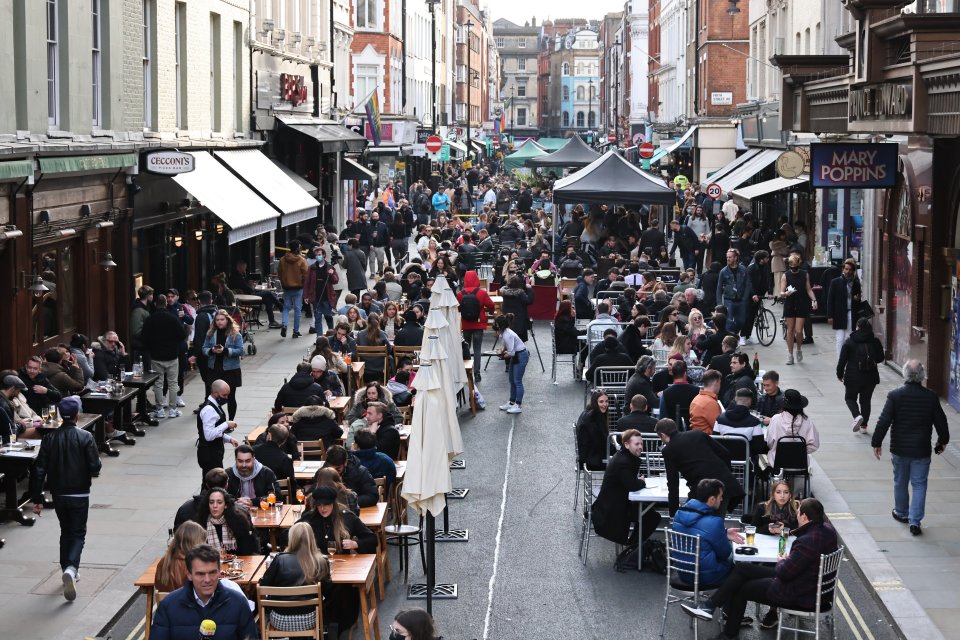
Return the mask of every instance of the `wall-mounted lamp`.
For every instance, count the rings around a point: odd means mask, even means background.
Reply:
[[[113,259],[110,252],[95,251],[95,259],[99,258],[100,256],[104,256],[98,263],[105,271],[109,271],[118,266]]]
[[[48,210],[41,210],[38,215],[37,224],[50,224],[50,214]]]
[[[216,227],[216,231],[217,235],[222,235],[224,231],[224,227],[223,223],[217,223]]]
[[[39,275],[22,273],[23,285],[34,297],[42,297],[44,293],[49,292],[49,288],[44,283],[43,278]]]
[[[76,229],[71,228],[67,228],[59,231],[57,233],[59,237],[69,237],[77,234]]]
[[[739,0],[729,0],[729,5],[725,12],[729,15],[735,15],[741,12],[737,4]]]
[[[0,241],[4,241],[16,238],[23,237],[23,231],[17,229],[15,225],[5,225],[0,232]]]
[[[201,241],[203,238],[204,233],[204,229],[200,228],[195,230],[195,237],[197,241]]]
[[[182,247],[183,243],[183,237],[179,235],[177,235],[173,237],[174,242],[174,246],[178,248]]]
[[[113,221],[105,220],[106,221],[101,221],[97,223],[96,223],[95,227],[100,229],[105,228],[109,228],[114,226],[114,222]]]
[[[91,213],[91,207],[87,204],[83,204],[80,208],[80,217],[85,218],[89,217]]]

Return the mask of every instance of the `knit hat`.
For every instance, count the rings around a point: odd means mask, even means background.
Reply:
[[[59,411],[62,416],[67,417],[76,417],[82,410],[81,400],[77,395],[64,397],[59,404]]]
[[[327,369],[327,363],[325,358],[321,355],[317,355],[311,359],[311,367],[313,370],[326,371]]]
[[[315,504],[327,505],[334,504],[337,499],[337,494],[336,490],[330,487],[322,486],[318,486],[313,490],[312,495]]]

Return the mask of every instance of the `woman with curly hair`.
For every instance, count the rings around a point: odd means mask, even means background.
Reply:
[[[259,544],[247,511],[237,508],[235,498],[222,488],[213,488],[208,491],[200,502],[199,509],[194,521],[206,529],[206,543],[222,551],[242,555],[253,555],[259,552]]]
[[[230,394],[227,402],[229,420],[235,419],[237,409],[236,392],[242,384],[241,367],[241,358],[243,354],[243,341],[238,328],[227,311],[223,309],[218,309],[215,314],[203,344],[202,351],[208,358],[209,380],[222,380],[230,386]]]

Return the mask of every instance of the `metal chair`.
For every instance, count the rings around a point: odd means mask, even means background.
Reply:
[[[744,499],[738,509],[731,511],[730,515],[738,517],[752,512],[752,498],[753,494],[751,480],[752,476],[751,472],[750,443],[746,438],[738,435],[725,435],[715,434],[711,437],[725,447],[730,454],[733,473],[743,488],[745,493]]]
[[[618,431],[612,431],[608,434],[607,443],[607,447],[605,453],[604,462],[608,463],[613,454],[620,450],[622,446],[622,432]]]
[[[667,568],[665,602],[659,638],[664,638],[667,615],[671,605],[690,601],[694,607],[699,607],[701,598],[705,592],[717,589],[720,585],[704,585],[700,583],[699,568],[700,537],[675,531],[665,527],[667,554]],[[698,620],[693,617],[694,640],[698,639]]]
[[[775,452],[773,470],[775,475],[780,475],[786,478],[802,477],[804,481],[803,497],[813,497],[810,488],[810,477],[806,439],[798,435],[789,435],[778,438]]]
[[[783,631],[793,631],[795,639],[798,634],[812,635],[816,640],[820,639],[820,623],[823,619],[830,627],[832,639],[836,639],[835,619],[833,614],[834,604],[834,593],[838,580],[839,572],[845,548],[841,545],[836,551],[830,554],[821,554],[817,587],[818,596],[814,611],[806,611],[795,609],[783,608],[779,609],[777,639],[780,640]],[[801,628],[800,621],[804,619],[813,620],[814,624],[813,630]],[[785,626],[786,619],[789,615],[797,618],[796,627]]]
[[[302,586],[292,587],[270,587],[261,585],[257,585],[257,604],[259,616],[260,637],[264,639],[295,637],[322,640],[324,636],[323,627],[322,599],[320,583]],[[271,625],[268,610],[277,608],[281,614],[284,608],[305,607],[315,607],[315,623],[312,629],[307,631],[281,631],[276,629]]]
[[[558,385],[557,378],[557,365],[561,356],[568,356],[573,369],[573,377],[576,378],[576,372],[578,353],[568,354],[558,354],[557,350],[555,328],[554,322],[550,321],[550,329],[552,349],[552,381],[554,385]]]
[[[614,366],[616,367],[597,367],[594,371],[592,385],[588,384],[585,390],[585,402],[592,389],[603,389],[610,393],[617,393],[624,394],[627,382],[635,370],[635,367]]]
[[[665,475],[665,463],[661,451],[645,451],[643,455],[641,468],[645,476],[658,476]]]
[[[577,423],[573,422],[573,438],[575,453],[576,474],[575,487],[575,495],[574,510],[576,511],[579,501],[580,486],[582,481],[582,470],[579,461],[580,460],[579,445],[577,437]]]
[[[600,471],[589,471],[584,464],[582,487],[583,494],[582,517],[582,524],[580,546],[579,552],[582,564],[586,565],[589,549],[590,538],[596,535],[592,532],[592,504],[598,493],[604,472]]]
[[[609,430],[615,429],[618,421],[624,414],[629,412],[626,406],[626,399],[624,393],[615,393],[607,390],[609,403],[607,414],[607,425]]]

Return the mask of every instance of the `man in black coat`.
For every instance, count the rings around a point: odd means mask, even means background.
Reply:
[[[179,371],[179,362],[180,348],[188,334],[181,320],[167,310],[167,296],[158,294],[155,298],[156,311],[144,321],[142,335],[144,345],[150,356],[152,367],[161,374],[153,386],[156,411],[153,417],[158,419],[167,417],[169,410],[169,418],[179,417],[180,413],[177,400],[177,383]],[[163,394],[166,387],[166,396]]]
[[[640,456],[643,451],[643,442],[640,431],[629,429],[622,435],[623,447],[609,460],[599,493],[592,506],[592,518],[596,534],[618,544],[636,545],[641,534],[636,525],[638,512],[637,505],[629,501],[629,493],[646,487],[643,477],[639,475],[641,461]],[[644,514],[642,525],[642,540],[646,540],[658,527],[662,517],[652,508]],[[635,525],[631,534],[631,524]]]
[[[725,407],[729,407],[733,405],[736,392],[740,389],[744,389],[749,390],[754,398],[756,394],[755,374],[750,364],[748,355],[739,351],[738,353],[733,354],[730,361],[731,373],[724,381],[724,387],[721,396],[721,401]],[[752,408],[757,402],[752,401],[750,407]]]
[[[209,371],[209,358],[202,351],[202,347],[218,307],[213,304],[213,297],[211,292],[205,290],[198,293],[198,299],[201,305],[197,310],[194,325],[194,335],[190,350],[190,355],[205,385],[205,396],[210,396],[210,385],[213,379]]]
[[[629,429],[634,429],[642,433],[654,433],[657,420],[650,415],[648,410],[647,399],[641,394],[636,394],[629,402],[630,412],[618,419],[616,426],[617,430],[625,432]]]
[[[595,370],[599,367],[631,367],[636,364],[623,350],[622,346],[615,336],[606,336],[601,344],[603,351],[595,356],[591,355],[590,366],[586,374],[587,380],[592,381]]]
[[[683,360],[678,360],[672,364],[670,371],[674,382],[664,390],[661,395],[659,409],[659,418],[667,418],[679,422],[677,415],[678,406],[687,421],[689,421],[689,409],[691,401],[699,394],[700,388],[687,380],[687,366]]]
[[[738,341],[736,335],[726,335],[720,343],[722,352],[709,359],[708,368],[720,372],[725,380],[732,373],[731,368],[731,361],[737,349]],[[726,387],[721,387],[721,398],[725,394]]]
[[[652,379],[656,372],[656,360],[651,356],[642,356],[637,362],[635,373],[627,380],[625,392],[625,398],[626,402],[630,402],[635,395],[643,395],[646,400],[648,411],[659,404],[659,399],[652,385]]]
[[[827,322],[832,326],[836,335],[836,349],[838,356],[845,341],[855,329],[857,316],[856,309],[860,304],[862,297],[862,286],[857,274],[857,265],[853,259],[848,259],[844,261],[841,275],[831,281],[827,294],[826,305]]]
[[[671,257],[679,248],[684,268],[696,268],[697,262],[697,257],[702,250],[699,237],[695,231],[686,225],[681,225],[678,220],[673,220],[670,225],[673,233],[673,243],[668,251]]]
[[[18,373],[19,377],[27,387],[22,392],[29,406],[35,413],[40,414],[43,408],[56,404],[62,399],[62,394],[49,380],[42,372],[43,357],[33,355]]]
[[[291,377],[290,381],[284,384],[279,391],[275,400],[274,409],[277,413],[284,407],[303,407],[310,396],[324,396],[323,388],[315,382],[311,374],[312,368],[311,363],[300,363],[297,367],[296,373]]]
[[[761,298],[767,294],[769,278],[767,265],[770,261],[769,253],[764,250],[759,250],[753,255],[753,260],[747,269],[751,284],[752,296],[747,302],[747,313],[746,318],[740,329],[740,344],[754,344],[751,338],[755,321],[759,310]]]
[[[254,450],[250,445],[242,444],[235,448],[235,464],[226,470],[228,478],[227,491],[241,504],[249,509],[259,505],[261,499],[272,493],[279,498],[281,497],[280,488],[277,482],[277,477],[272,470],[264,465],[256,459]]]
[[[650,216],[648,228],[641,234],[639,248],[643,252],[650,250],[650,257],[659,255],[659,247],[666,247],[666,239],[664,233],[659,227],[660,222],[658,216]]]
[[[361,508],[375,505],[379,499],[379,493],[374,479],[370,473],[358,460],[353,454],[348,453],[346,449],[339,445],[335,445],[327,449],[326,458],[326,466],[335,470],[339,473],[344,484],[356,493],[358,504]]]
[[[291,492],[295,497],[295,491],[297,486],[293,461],[285,450],[284,446],[289,437],[289,429],[283,424],[274,424],[267,428],[265,441],[255,445],[253,449],[256,460],[273,472],[277,479],[289,479]]]
[[[731,471],[729,451],[721,444],[702,431],[694,430],[679,432],[676,423],[670,419],[661,419],[657,424],[656,430],[664,444],[661,450],[665,464],[668,487],[668,505],[671,516],[679,509],[679,480],[681,476],[688,483],[689,497],[693,498],[693,492],[700,480],[709,478],[718,479],[724,484],[724,500],[718,511],[722,515],[736,506],[745,494],[743,488]]]

